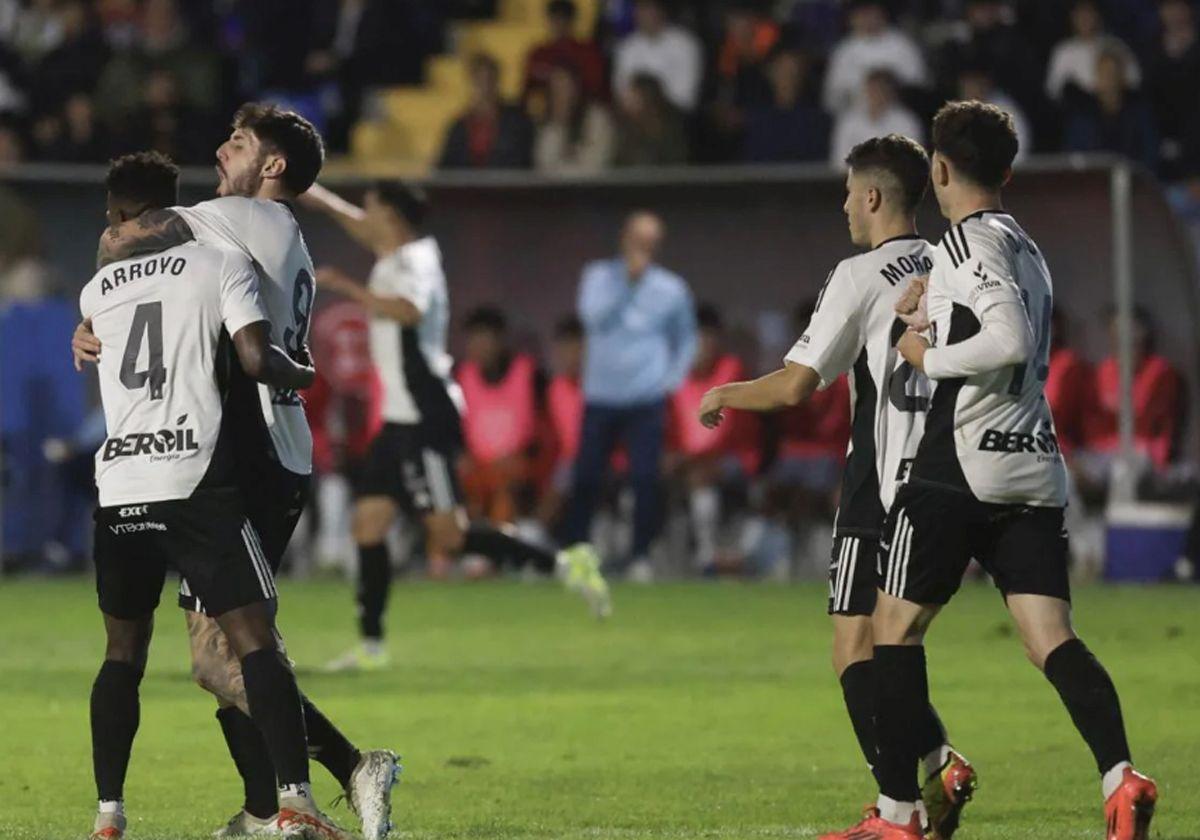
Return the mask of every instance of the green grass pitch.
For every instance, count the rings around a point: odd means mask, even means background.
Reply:
[[[405,774],[396,796],[398,838],[802,838],[849,824],[873,793],[829,667],[824,588],[697,584],[617,589],[615,618],[605,627],[590,622],[582,604],[550,584],[397,584],[388,616],[394,665],[386,674],[325,676],[316,667],[352,641],[351,597],[345,585],[315,582],[282,584],[282,625],[307,693],[361,746],[388,746],[404,754]],[[958,836],[962,840],[1103,837],[1097,771],[1050,686],[1028,664],[991,587],[969,584],[935,627],[928,645],[934,698],[958,746],[978,765],[982,786]],[[86,838],[94,808],[88,728],[88,692],[104,646],[90,582],[0,582],[0,835],[5,840]],[[1200,831],[1200,591],[1193,588],[1091,588],[1077,592],[1077,624],[1119,686],[1136,759],[1159,780],[1161,800],[1154,835],[1169,840],[1198,840]],[[206,837],[238,807],[240,790],[214,720],[212,702],[189,682],[182,619],[165,596],[142,698],[142,719],[126,790],[132,840]],[[313,766],[318,799],[328,803],[337,791],[322,768]],[[345,826],[357,825],[348,810],[332,811]]]

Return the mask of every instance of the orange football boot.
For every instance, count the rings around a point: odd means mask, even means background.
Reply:
[[[1105,802],[1105,813],[1107,824],[1106,840],[1148,840],[1150,823],[1154,813],[1158,795],[1155,781],[1137,772],[1131,766],[1124,769],[1122,783]]]

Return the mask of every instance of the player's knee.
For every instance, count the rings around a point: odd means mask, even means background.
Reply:
[[[149,647],[153,629],[153,615],[141,619],[131,620],[120,620],[105,616],[106,636],[105,660],[125,663],[144,671],[147,662]]]
[[[265,602],[259,602],[235,609],[219,617],[217,621],[228,642],[233,655],[239,662],[250,654],[263,649],[277,650],[277,641],[269,605]]]
[[[1053,651],[1067,641],[1077,636],[1068,628],[1059,628],[1054,631],[1023,635],[1023,644],[1026,655],[1032,665],[1040,671],[1044,670],[1045,662]]]
[[[924,635],[937,611],[926,608],[894,597],[880,591],[876,608],[872,618],[873,644],[884,645],[909,645],[922,643]]]
[[[365,502],[357,505],[354,514],[352,526],[353,537],[357,545],[378,545],[385,541],[392,521],[392,512],[388,506],[371,502]]]
[[[834,634],[832,648],[832,663],[835,674],[839,676],[851,665],[857,662],[873,659],[873,635],[870,617],[856,617],[834,616]]]
[[[428,539],[428,547],[431,553],[438,555],[454,555],[459,553],[463,550],[466,539],[465,530],[453,515],[433,514],[426,518],[426,528]]]

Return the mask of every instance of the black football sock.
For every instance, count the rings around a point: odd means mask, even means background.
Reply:
[[[392,575],[391,562],[386,544],[358,547],[359,566],[358,586],[356,595],[359,613],[360,634],[364,639],[379,640],[383,639],[383,629],[382,620],[387,605]]]
[[[931,773],[935,770],[940,769],[945,759],[941,749],[949,743],[947,732],[934,706],[929,704],[921,718],[915,722],[914,741],[917,756],[922,759],[932,756],[935,752],[939,754],[935,766],[926,765],[926,771]]]
[[[512,565],[518,567],[531,565],[540,572],[550,574],[556,570],[556,558],[554,553],[523,539],[506,533],[489,524],[478,522],[470,525],[466,533],[463,548],[464,552],[479,554],[487,557],[498,565]]]
[[[274,815],[278,810],[275,769],[262,734],[249,716],[236,707],[221,708],[216,713],[231,756],[243,781],[244,793],[244,809],[254,817],[265,819]]]
[[[344,790],[349,787],[351,775],[361,759],[361,754],[306,696],[301,695],[301,699],[309,751],[310,755],[330,772]]]
[[[241,663],[246,693],[252,719],[262,733],[273,763],[278,786],[309,784],[307,747],[301,699],[294,675],[281,659],[277,650],[264,648],[253,652],[242,658]]]
[[[1121,762],[1131,761],[1118,695],[1109,674],[1080,639],[1072,639],[1062,644],[1049,654],[1044,665],[1044,674],[1057,690],[1076,727],[1092,751],[1101,775]]]
[[[139,725],[140,715],[139,686],[143,672],[128,663],[106,659],[102,665],[93,684],[90,706],[94,773],[99,801],[115,801],[123,798],[123,789],[134,739]]]
[[[917,724],[928,714],[929,700],[924,647],[920,646],[876,645],[874,651],[877,690],[876,697],[878,759],[876,773],[882,795],[898,802],[920,802],[916,771],[919,756],[917,744]]]
[[[840,678],[845,704],[853,729],[869,768],[874,774],[877,761],[875,706],[876,698],[875,671],[873,659],[853,663],[844,670]]]

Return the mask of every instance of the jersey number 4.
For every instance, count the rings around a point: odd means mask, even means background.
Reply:
[[[162,303],[157,301],[137,305],[122,359],[119,375],[121,383],[128,389],[137,390],[149,385],[149,399],[162,400],[167,371],[163,363]],[[143,342],[148,342],[148,367],[144,370],[136,370]]]

